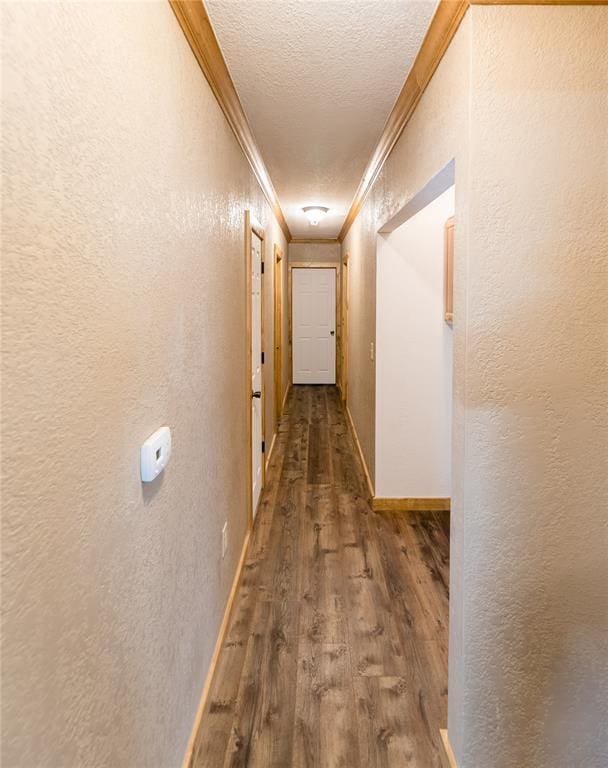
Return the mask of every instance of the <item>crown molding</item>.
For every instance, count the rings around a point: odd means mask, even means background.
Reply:
[[[449,45],[469,5],[468,0],[440,0],[427,32],[401,91],[386,122],[378,143],[366,167],[365,171],[338,237],[342,241],[359,213],[368,194],[375,182],[381,169],[412,115],[431,78]]]
[[[291,235],[269,175],[254,137],[223,56],[202,0],[168,0],[201,69],[210,86],[270,205],[288,242],[291,240]]]

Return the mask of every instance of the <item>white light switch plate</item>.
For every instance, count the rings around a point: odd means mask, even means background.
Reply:
[[[171,433],[169,427],[164,426],[151,435],[144,443],[141,448],[140,458],[141,472],[141,481],[146,482],[153,481],[167,465],[171,454]]]

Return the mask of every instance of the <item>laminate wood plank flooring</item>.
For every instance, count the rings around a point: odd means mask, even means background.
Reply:
[[[328,386],[294,386],[291,391],[280,424],[233,611],[193,753],[192,768],[435,768],[441,766],[439,732],[447,723],[447,643],[449,548],[449,512],[373,513],[367,497],[365,481],[337,388]]]

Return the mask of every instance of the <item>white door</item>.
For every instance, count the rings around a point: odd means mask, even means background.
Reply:
[[[293,384],[336,384],[336,270],[332,268],[292,268],[292,327],[293,355]]]
[[[263,483],[262,421],[263,415],[262,401],[263,393],[262,356],[262,245],[261,239],[252,231],[251,236],[251,385],[252,396],[251,400],[252,438],[251,452],[252,460],[252,509],[255,517]]]

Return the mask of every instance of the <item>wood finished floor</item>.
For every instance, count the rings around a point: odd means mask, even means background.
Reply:
[[[364,479],[338,393],[335,387],[292,387],[278,434],[236,601],[193,754],[194,768],[311,768],[440,767],[439,729],[447,723],[447,648],[449,513],[373,513],[369,507]]]

